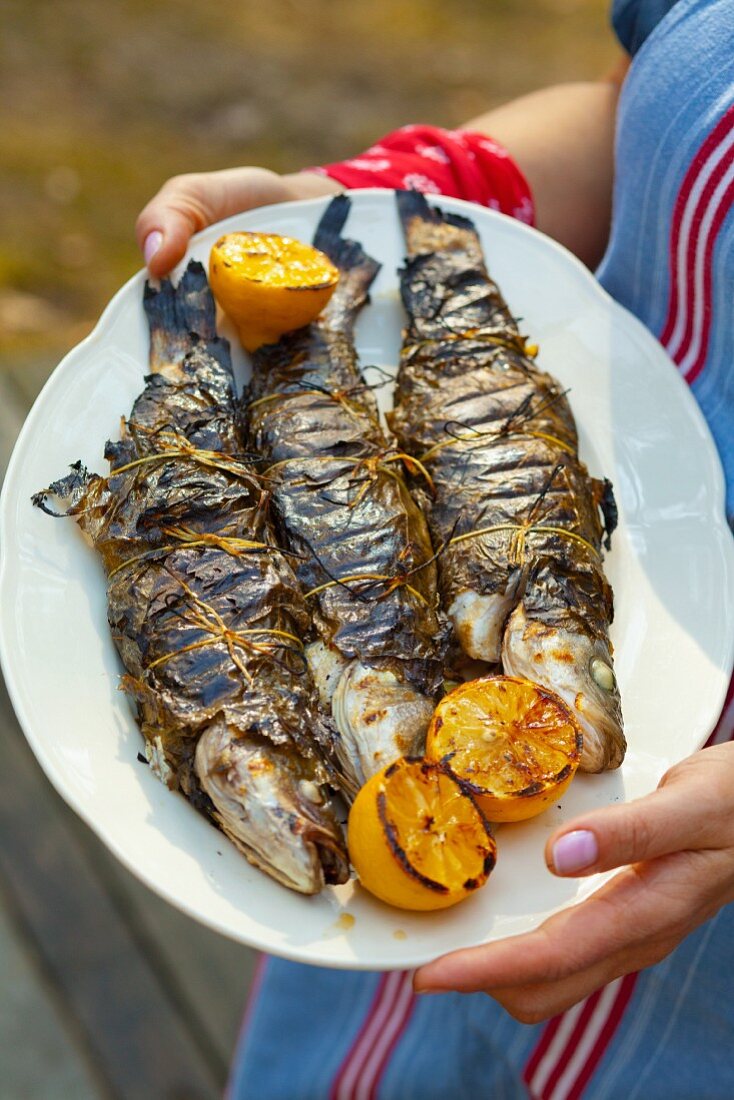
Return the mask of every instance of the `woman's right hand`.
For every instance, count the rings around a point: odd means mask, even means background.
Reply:
[[[282,176],[269,170],[255,167],[242,167],[207,173],[195,173],[177,176],[168,180],[140,214],[136,223],[136,237],[150,274],[155,277],[164,276],[184,256],[190,237],[214,222],[229,216],[255,207],[286,201],[334,194],[342,190],[341,185],[327,177],[308,171]]]

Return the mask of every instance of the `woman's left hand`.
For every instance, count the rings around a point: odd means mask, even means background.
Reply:
[[[656,791],[639,800],[581,815],[551,835],[546,848],[546,860],[551,873],[576,877],[619,867],[625,867],[588,899],[549,918],[536,931],[443,956],[417,970],[414,987],[420,992],[486,992],[522,1023],[536,1023],[563,1011],[616,978],[660,962],[688,934],[734,898],[734,743],[703,749],[667,771]]]

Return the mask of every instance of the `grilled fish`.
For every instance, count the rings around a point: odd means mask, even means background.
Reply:
[[[341,195],[328,206],[313,241],[340,270],[340,282],[324,313],[317,321],[254,353],[253,379],[241,406],[250,448],[266,459],[265,477],[272,480],[274,507],[283,544],[297,555],[296,569],[314,616],[314,638],[306,653],[324,702],[330,705],[338,730],[344,784],[352,794],[370,776],[397,757],[420,750],[442,680],[442,653],[447,630],[437,610],[436,570],[426,521],[408,491],[401,469],[403,460],[380,424],[376,402],[358,367],[352,328],[380,266],[356,243],[340,236],[350,203]]]
[[[169,788],[178,789],[225,831],[250,861],[286,885],[304,893],[316,893],[325,882],[345,882],[349,872],[342,831],[328,800],[335,732],[322,715],[302,650],[309,617],[291,566],[276,546],[268,517],[267,496],[242,450],[235,424],[233,383],[227,342],[216,337],[214,305],[202,266],[192,262],[176,289],[166,280],[157,291],[146,285],[144,303],[150,326],[150,373],[117,442],[108,443],[104,454],[112,466],[107,478],[89,473],[79,464],[33,501],[49,512],[48,495],[61,500],[102,558],[107,577],[108,619],[126,671],[122,685],[134,699],[150,765]]]
[[[487,273],[478,236],[470,220],[431,209],[421,194],[398,193],[399,208],[409,255],[401,275],[401,292],[407,316],[391,427],[403,449],[420,459],[434,480],[436,496],[422,495],[434,541],[440,547],[439,580],[443,602],[463,650],[472,658],[501,663],[505,673],[527,677],[558,692],[574,708],[584,732],[582,768],[593,772],[620,765],[626,748],[609,634],[614,599],[602,567],[602,540],[606,531],[606,546],[617,516],[609,483],[593,479],[579,458],[576,429],[566,394],[554,378],[538,369],[498,288]]]

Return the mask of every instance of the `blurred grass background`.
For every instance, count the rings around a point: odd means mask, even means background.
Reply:
[[[0,0],[0,161],[4,167],[0,181],[0,357],[49,363],[85,334],[113,293],[140,265],[132,234],[136,213],[170,174],[251,163],[288,171],[352,154],[390,128],[415,120],[453,126],[494,104],[550,82],[598,76],[613,64],[617,51],[607,24],[606,0],[284,0],[220,0],[216,5],[195,0],[54,0]]]

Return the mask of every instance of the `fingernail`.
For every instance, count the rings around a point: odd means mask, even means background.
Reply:
[[[552,846],[552,861],[553,869],[558,875],[570,874],[593,865],[598,860],[598,845],[594,834],[586,830],[576,830],[566,834],[558,839]]]
[[[430,985],[420,984],[414,981],[414,992],[417,994],[426,994],[437,993],[441,991],[441,990]]]
[[[158,230],[154,230],[149,233],[145,239],[143,249],[144,258],[146,266],[148,265],[155,254],[159,249],[163,239],[163,234]]]

